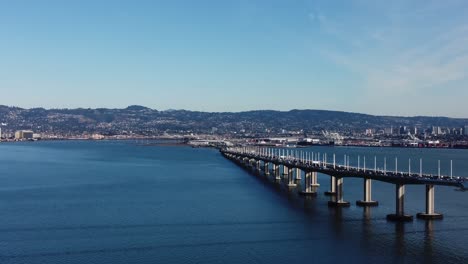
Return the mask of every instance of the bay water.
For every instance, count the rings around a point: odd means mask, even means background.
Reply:
[[[319,174],[319,196],[305,198],[297,194],[298,189],[289,189],[261,175],[254,175],[226,159],[215,149],[149,145],[144,141],[42,141],[44,142],[0,143],[0,263],[303,263],[468,263],[468,192],[459,191],[452,187],[436,187],[436,211],[444,214],[444,219],[437,221],[415,220],[409,223],[393,223],[386,220],[386,215],[395,211],[395,185],[373,181],[373,198],[381,204],[374,208],[355,207],[355,201],[363,198],[362,179],[345,178],[344,183],[344,199],[351,202],[351,208],[327,208],[329,198],[322,193],[329,189],[329,177]],[[419,171],[419,158],[423,158],[424,171],[436,174],[441,160],[443,174],[450,174],[450,159],[454,165],[454,174],[468,177],[468,150],[328,147],[312,147],[303,150],[326,153],[329,159],[335,153],[339,164],[345,154],[350,155],[352,164],[366,156],[367,167],[373,168],[375,155],[379,169],[383,167],[383,159],[387,158],[387,169],[393,169],[395,156],[399,158],[398,169],[405,172],[411,159],[413,171]],[[408,186],[406,190],[405,211],[412,215],[425,210],[424,185]]]

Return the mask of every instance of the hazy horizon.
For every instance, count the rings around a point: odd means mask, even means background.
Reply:
[[[391,116],[442,116],[465,118],[468,111],[468,17],[468,1],[362,1],[258,0],[224,1],[204,0],[195,2],[186,0],[162,1],[92,1],[66,2],[53,0],[41,1],[0,1],[0,75],[0,104],[29,108],[41,106],[45,108],[124,108],[130,105],[144,105],[153,109],[188,109],[207,112],[239,112],[263,109],[286,111],[293,109],[320,109]]]

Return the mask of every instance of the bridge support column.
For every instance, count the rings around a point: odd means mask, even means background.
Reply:
[[[269,163],[268,162],[264,162],[264,172],[267,177],[270,173],[269,168]]]
[[[373,201],[371,196],[372,192],[372,180],[368,178],[365,178],[364,181],[364,199],[362,200],[356,201],[356,205],[361,206],[378,206],[378,202],[377,201]]]
[[[301,180],[301,170],[298,168],[296,168],[296,180]]]
[[[283,176],[287,176],[288,174],[288,167],[284,165],[283,166],[283,174],[282,172]]]
[[[349,207],[350,205],[350,203],[346,201],[344,201],[343,196],[343,178],[339,177],[336,177],[336,198],[333,200],[328,202],[328,206],[331,207]]]
[[[275,179],[276,180],[278,181],[281,180],[280,169],[280,165],[274,164],[273,163],[273,168]]]
[[[304,190],[303,190],[299,193],[302,195],[311,196],[315,196],[318,194],[312,188],[312,172],[305,171],[305,178],[304,182],[305,182]]]
[[[312,172],[311,179],[311,186],[314,187],[318,187],[321,185],[318,182],[318,173],[316,172]]]
[[[430,184],[426,185],[426,211],[423,213],[418,213],[416,218],[429,220],[432,219],[443,219],[443,215],[439,213],[435,213],[434,210],[434,185],[428,185]]]
[[[391,214],[387,215],[387,220],[394,221],[412,221],[414,216],[410,215],[405,215],[404,210],[404,203],[405,189],[405,185],[403,184],[396,184],[396,210],[395,214]]]
[[[296,185],[295,181],[294,180],[293,168],[289,168],[288,171],[288,187],[295,187]]]
[[[336,193],[336,180],[334,176],[330,176],[330,191],[326,191],[325,194],[325,195],[329,195],[329,196],[337,194]]]

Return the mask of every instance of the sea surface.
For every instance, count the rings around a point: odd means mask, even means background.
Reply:
[[[58,141],[51,142],[0,143],[0,263],[196,263],[468,263],[468,192],[457,191],[454,187],[436,187],[436,211],[443,213],[446,218],[436,221],[425,221],[416,219],[410,223],[387,222],[386,215],[395,211],[395,187],[391,184],[373,181],[373,198],[381,203],[378,207],[366,209],[355,206],[355,201],[363,198],[362,179],[345,178],[344,183],[344,198],[351,202],[351,207],[341,209],[327,208],[328,197],[322,193],[329,189],[329,177],[319,174],[320,192],[317,197],[304,198],[298,195],[296,189],[289,190],[262,176],[255,176],[220,155],[216,149],[148,145],[146,141]],[[450,174],[450,159],[453,163],[455,175],[468,176],[468,150],[326,147],[311,147],[308,151],[326,153],[329,159],[336,152],[338,162],[342,162],[344,154],[350,155],[352,165],[365,155],[368,168],[374,168],[374,154],[377,158],[377,167],[383,167],[383,158],[387,157],[387,169],[393,169],[395,156],[399,157],[398,170],[408,170],[409,159],[413,160],[412,170],[419,171],[419,158],[423,158],[424,172],[438,173],[437,164],[440,159],[443,174]],[[424,210],[424,185],[406,187],[406,212],[413,215]]]

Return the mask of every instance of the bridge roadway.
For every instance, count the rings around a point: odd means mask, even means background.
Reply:
[[[376,180],[385,182],[395,184],[396,188],[396,213],[387,215],[387,219],[391,221],[412,221],[413,216],[404,213],[405,184],[422,184],[426,185],[426,208],[425,212],[417,214],[417,217],[423,219],[442,219],[444,215],[434,212],[434,186],[437,185],[458,187],[465,189],[467,181],[465,177],[442,176],[439,169],[439,175],[423,174],[422,170],[418,173],[391,171],[377,169],[375,159],[373,169],[366,168],[365,161],[363,167],[355,167],[349,166],[349,157],[345,156],[344,164],[336,164],[336,159],[334,154],[332,163],[327,163],[327,155],[320,156],[320,154],[306,153],[295,151],[283,151],[283,156],[280,149],[276,149],[253,147],[243,147],[241,148],[232,148],[222,149],[221,152],[225,157],[236,162],[241,166],[255,168],[260,172],[263,168],[264,175],[270,175],[270,163],[274,169],[272,171],[276,180],[281,180],[281,176],[287,177],[288,181],[288,186],[292,187],[296,186],[295,182],[301,180],[302,171],[305,175],[305,189],[300,192],[303,195],[316,195],[316,192],[310,187],[318,187],[317,176],[317,172],[330,176],[330,190],[324,193],[332,197],[329,206],[348,206],[351,204],[343,199],[343,178],[351,177],[364,179],[364,199],[356,202],[357,206],[377,206],[378,202],[372,200],[371,191],[371,181]],[[280,173],[280,167],[283,167],[283,173]],[[397,159],[395,166],[397,169]]]

